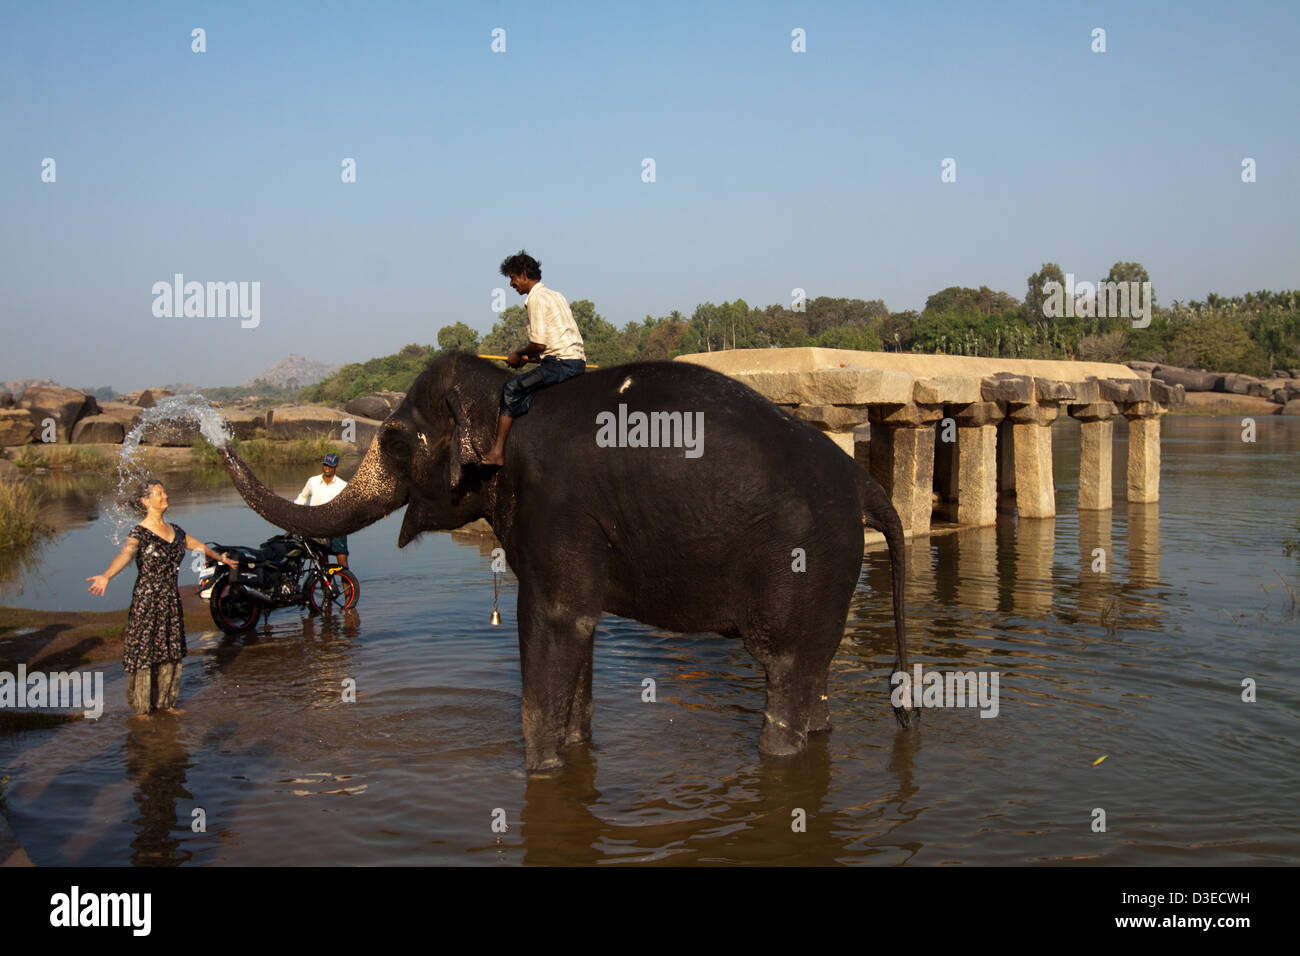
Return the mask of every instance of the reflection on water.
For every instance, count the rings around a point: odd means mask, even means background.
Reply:
[[[1025,521],[1003,512],[996,525],[908,543],[909,655],[928,669],[996,670],[1001,676],[998,718],[982,719],[977,709],[928,710],[915,734],[900,732],[889,708],[888,669],[894,655],[886,552],[869,552],[828,686],[834,731],[813,736],[805,756],[788,761],[762,759],[755,751],[764,702],[762,671],[739,643],[710,635],[678,635],[607,617],[596,633],[594,746],[569,750],[566,773],[531,777],[522,772],[514,578],[506,575],[500,629],[487,625],[492,598],[491,538],[437,535],[396,551],[400,513],[350,538],[363,595],[355,611],[315,617],[284,609],[243,639],[195,632],[183,677],[181,717],[129,723],[121,668],[106,668],[106,716],[0,740],[11,822],[35,862],[47,864],[339,864],[974,863],[1237,864],[1293,861],[1299,845],[1291,821],[1297,773],[1294,757],[1297,616],[1274,571],[1298,589],[1296,561],[1282,557],[1279,540],[1300,499],[1300,424],[1261,421],[1258,446],[1242,445],[1239,428],[1212,420],[1165,419],[1163,499],[1147,506],[1123,502],[1123,444],[1115,453],[1116,507],[1111,511],[1076,511],[1077,426],[1065,421],[1054,434],[1058,516]],[[222,487],[173,494],[176,521],[200,534],[256,543],[273,532]],[[57,601],[64,567],[85,576],[86,550],[104,549],[104,529],[93,519],[67,531],[28,578],[28,591]],[[291,471],[273,481],[280,494],[295,494],[304,476]],[[1239,699],[1246,675],[1263,689],[1255,705]],[[1107,808],[1109,832],[1092,833],[1090,811]],[[657,702],[641,699],[646,677],[657,681]],[[204,833],[190,828],[197,807],[207,815]],[[491,829],[498,809],[510,826],[503,834]]]
[[[135,789],[134,798],[138,806],[138,815],[127,822],[137,831],[131,842],[131,863],[137,865],[167,866],[189,861],[191,854],[176,837],[178,804],[192,797],[185,788],[186,772],[191,762],[178,737],[176,720],[171,715],[146,721],[135,721],[126,733],[126,772]]]

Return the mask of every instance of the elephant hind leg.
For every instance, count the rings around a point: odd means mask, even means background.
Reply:
[[[843,621],[830,618],[807,623],[812,629],[811,634],[801,634],[796,638],[766,640],[750,635],[744,635],[745,646],[764,667],[767,679],[767,695],[764,723],[759,742],[760,753],[771,756],[795,756],[805,751],[808,733],[829,731],[831,727],[826,689],[829,664],[842,639]]]
[[[763,755],[780,757],[797,755],[805,751],[811,715],[811,683],[800,671],[797,659],[792,655],[756,655],[766,670],[767,686],[763,725],[759,741],[759,750]]]

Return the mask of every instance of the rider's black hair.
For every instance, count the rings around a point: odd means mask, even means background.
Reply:
[[[540,280],[542,275],[539,261],[528,255],[522,248],[519,252],[504,259],[500,267],[500,272],[504,276],[522,275],[529,279]]]

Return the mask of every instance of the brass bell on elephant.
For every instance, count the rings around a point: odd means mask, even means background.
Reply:
[[[491,626],[501,626],[502,623],[500,614],[498,609],[494,607],[492,611],[490,622]]]

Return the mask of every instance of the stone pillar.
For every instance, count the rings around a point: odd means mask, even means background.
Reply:
[[[940,407],[910,403],[875,406],[871,407],[870,473],[890,496],[907,535],[928,535],[931,521],[935,431],[931,426],[941,415]]]
[[[1069,414],[1081,422],[1079,488],[1079,510],[1108,510],[1112,508],[1112,471],[1113,425],[1112,419],[1118,410],[1115,404],[1108,402],[1096,402],[1091,404],[1071,406]]]
[[[1158,501],[1159,491],[1161,456],[1160,441],[1160,415],[1164,409],[1152,402],[1135,402],[1124,407],[1124,415],[1129,421],[1128,463],[1127,470],[1127,498],[1129,502],[1146,503]]]
[[[982,527],[995,524],[997,515],[998,423],[1005,416],[1002,408],[996,402],[976,402],[964,407],[954,416],[957,423],[957,439],[955,479],[957,507],[955,517],[958,524]]]
[[[1054,487],[1052,468],[1051,425],[1058,415],[1057,406],[1035,403],[1014,408],[1007,416],[1012,422],[1017,510],[1021,518],[1045,518],[1055,516]]]

